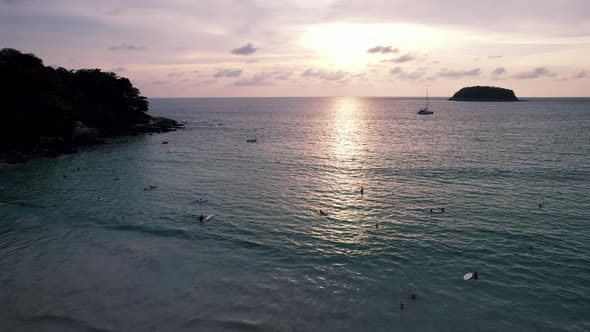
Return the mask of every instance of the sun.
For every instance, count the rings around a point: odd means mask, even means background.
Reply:
[[[441,33],[425,26],[405,24],[364,24],[342,23],[310,25],[300,34],[299,45],[316,53],[318,60],[324,65],[337,67],[346,70],[352,70],[364,67],[370,62],[377,62],[395,57],[408,52],[420,52],[429,50],[441,43]],[[399,49],[399,53],[381,54],[371,54],[366,51],[378,45],[387,46]]]
[[[362,37],[367,31],[367,25],[337,24],[328,24],[312,26],[305,30],[301,37],[301,44],[305,47],[317,53],[319,59],[324,65],[335,66],[341,69],[353,69],[365,65],[368,60],[366,50],[376,41]]]

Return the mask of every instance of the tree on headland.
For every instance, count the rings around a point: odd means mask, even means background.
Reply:
[[[148,101],[131,83],[127,78],[119,77],[114,73],[93,69],[69,70],[60,67],[56,69],[44,66],[43,61],[32,54],[24,54],[15,49],[5,48],[0,51],[0,150],[35,148],[47,137],[67,143],[71,140],[73,129],[81,124],[95,129],[105,137],[129,134],[131,128],[150,123],[153,119],[148,114]]]

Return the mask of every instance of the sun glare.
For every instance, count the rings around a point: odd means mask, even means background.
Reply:
[[[337,159],[347,161],[353,159],[359,151],[358,140],[359,135],[361,135],[359,125],[359,105],[357,102],[356,98],[349,97],[347,98],[340,98],[335,101],[333,113],[334,129],[334,135],[335,139],[333,149],[334,154]]]
[[[304,31],[300,39],[300,44],[304,47],[313,50],[318,53],[325,65],[330,65],[349,70],[365,66],[369,62],[380,58],[391,58],[402,53],[413,52],[429,49],[440,43],[440,38],[433,36],[433,32],[426,28],[414,25],[396,24],[324,24],[313,26]],[[367,53],[368,49],[379,45],[390,46],[401,49],[398,54],[378,54],[374,55]]]
[[[408,24],[360,24],[335,23],[331,24],[321,24],[308,27],[300,36],[299,43],[302,47],[315,51],[318,55],[318,62],[325,66],[332,66],[345,70],[352,70],[364,67],[369,63],[399,57],[408,53],[420,56],[426,55],[435,49],[448,47],[451,43],[458,43],[456,37],[457,33],[453,30]],[[398,53],[380,54],[371,54],[366,51],[378,45],[385,46],[390,46],[394,49],[399,49]]]

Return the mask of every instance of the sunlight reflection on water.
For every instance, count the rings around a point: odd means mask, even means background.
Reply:
[[[511,104],[452,103],[438,98],[431,101],[435,114],[422,118],[413,111],[424,104],[422,99],[362,98],[238,98],[152,100],[152,113],[188,121],[186,131],[128,138],[56,159],[37,160],[25,165],[0,171],[0,281],[0,326],[19,327],[28,324],[47,330],[47,324],[87,323],[96,330],[118,331],[169,330],[234,330],[238,329],[327,331],[354,330],[484,330],[489,331],[588,330],[590,235],[587,224],[590,201],[585,199],[590,176],[589,101],[545,100]],[[409,292],[417,291],[420,298],[401,313],[398,302],[407,301]],[[477,269],[482,277],[476,284],[462,281],[462,274]],[[201,213],[216,214],[208,223],[199,223],[196,217]],[[206,205],[193,204],[199,196],[210,199]],[[429,213],[430,208],[447,207],[446,213]],[[144,191],[146,185],[158,185],[158,190]],[[259,139],[255,145],[244,142],[253,136]],[[80,165],[89,171],[71,172]]]

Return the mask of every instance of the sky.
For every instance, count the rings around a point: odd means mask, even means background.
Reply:
[[[490,85],[513,89],[519,97],[590,96],[590,0],[497,0],[493,1],[439,0],[61,0],[0,0],[0,48],[7,47],[34,54],[43,59],[46,65],[71,69],[98,68],[129,78],[147,97],[243,97],[292,96],[423,96],[428,89],[430,96],[450,96],[463,86]]]

